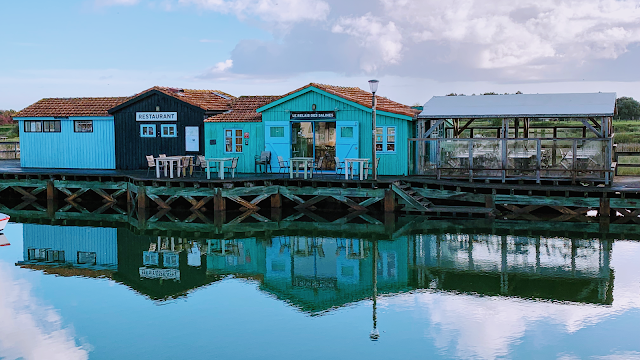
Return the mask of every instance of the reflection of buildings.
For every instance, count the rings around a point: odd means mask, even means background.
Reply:
[[[410,254],[414,259],[413,279],[417,288],[432,288],[450,291],[469,292],[490,295],[501,295],[567,301],[610,304],[612,300],[613,272],[610,268],[610,242],[595,240],[572,240],[564,238],[555,238],[512,236],[445,234],[443,235],[416,235]]]
[[[373,286],[372,242],[360,239],[341,239],[321,237],[285,236],[278,236],[264,241],[253,239],[229,240],[208,240],[209,249],[207,260],[209,271],[219,274],[232,274],[262,279],[262,289],[308,312],[315,313],[371,297]],[[407,245],[406,240],[379,243],[378,270],[378,288],[380,293],[393,293],[408,290],[407,258],[399,256],[406,253]]]
[[[393,241],[377,241],[316,236],[263,236],[234,239],[209,239],[193,240],[161,233],[137,235],[126,229],[45,226],[24,224],[24,261],[17,264],[63,275],[108,276],[153,299],[171,299],[230,275],[259,281],[261,289],[309,313],[314,314],[372,297],[372,293],[391,294],[422,288],[459,292],[605,304],[612,303],[613,272],[609,266],[610,243],[606,241],[538,237],[454,234],[405,236]],[[374,266],[374,250],[377,254]]]

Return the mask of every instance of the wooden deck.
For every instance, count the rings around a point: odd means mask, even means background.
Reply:
[[[137,218],[145,228],[147,223],[166,222],[185,222],[191,224],[226,224],[226,213],[240,212],[240,218],[233,217],[229,222],[233,225],[249,221],[268,222],[272,214],[261,213],[267,209],[276,214],[274,219],[310,219],[319,223],[355,223],[359,221],[371,225],[383,224],[384,213],[410,213],[431,218],[453,217],[536,220],[611,224],[640,223],[640,177],[617,176],[612,186],[575,185],[553,181],[474,182],[413,176],[409,177],[382,176],[376,181],[347,180],[334,174],[320,174],[306,180],[299,178],[289,179],[288,174],[239,174],[233,179],[207,179],[201,172],[191,177],[169,179],[165,178],[157,179],[145,170],[134,171],[53,169],[22,169],[17,161],[0,161],[0,211],[10,214],[28,210],[48,214],[49,218],[69,219],[90,215],[118,215]],[[295,210],[296,214],[288,214],[288,210]],[[328,218],[322,211],[332,213]]]

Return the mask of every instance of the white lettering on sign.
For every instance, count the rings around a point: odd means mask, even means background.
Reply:
[[[168,279],[179,280],[180,278],[180,270],[176,269],[166,269],[150,268],[141,267],[139,270],[140,277],[151,279],[161,279],[170,280]]]
[[[136,112],[136,121],[177,121],[177,112]]]

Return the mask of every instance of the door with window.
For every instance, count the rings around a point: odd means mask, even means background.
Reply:
[[[291,146],[290,142],[291,136],[291,125],[289,121],[270,121],[264,122],[265,136],[265,151],[271,151],[271,164],[273,169],[279,170],[278,156],[282,157],[284,161],[288,161],[290,157]]]
[[[359,158],[359,134],[358,123],[354,121],[336,121],[336,157],[342,162],[346,158]]]

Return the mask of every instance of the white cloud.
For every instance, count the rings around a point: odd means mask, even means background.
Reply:
[[[372,72],[378,69],[381,65],[390,64],[397,64],[400,62],[403,45],[400,31],[394,22],[389,22],[385,25],[379,18],[372,16],[370,13],[360,17],[341,17],[332,28],[332,32],[348,34],[356,38],[359,42],[361,47],[367,50],[361,57],[360,66],[365,72]]]
[[[88,349],[77,345],[71,330],[62,328],[60,315],[55,309],[39,304],[38,300],[33,297],[29,283],[23,280],[15,279],[12,273],[12,269],[8,264],[0,262],[0,315],[0,353],[3,359],[26,359],[77,360],[88,359]]]
[[[325,20],[330,12],[330,7],[325,1],[319,0],[211,0],[179,0],[179,4],[190,5],[195,5],[203,9],[219,12],[225,14],[233,14],[242,19],[243,18],[255,17],[266,22],[273,22],[283,24],[291,24],[306,21],[312,21]]]
[[[419,43],[429,41],[446,44],[452,48],[463,47],[470,49],[473,57],[471,65],[478,68],[502,68],[540,63],[575,62],[592,59],[614,59],[626,52],[629,45],[640,41],[640,7],[635,0],[542,0],[533,4],[527,0],[452,0],[448,1],[432,0],[419,1],[401,0],[381,0],[386,14],[395,21],[406,25],[406,34]],[[460,54],[469,54],[469,51]]]
[[[233,60],[229,59],[222,62],[218,62],[213,68],[212,71],[221,73],[226,71],[232,68],[233,64]]]

